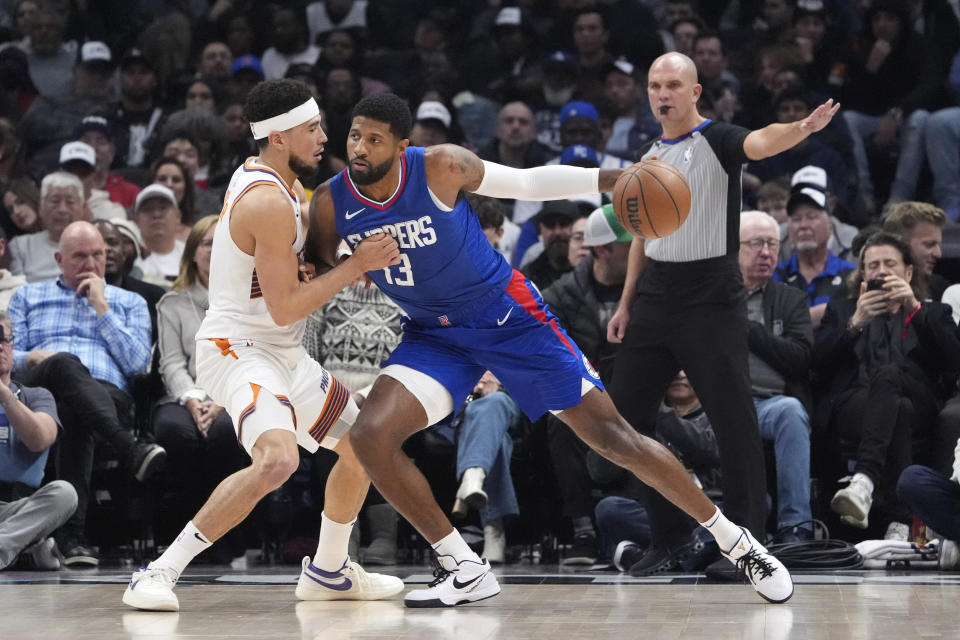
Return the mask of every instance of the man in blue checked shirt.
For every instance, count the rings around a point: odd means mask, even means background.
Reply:
[[[71,483],[78,492],[78,507],[75,514],[62,528],[59,543],[66,566],[97,566],[97,553],[87,544],[84,532],[96,433],[112,445],[128,470],[141,482],[161,469],[167,452],[159,445],[139,442],[123,425],[134,401],[127,391],[129,376],[146,370],[151,355],[151,322],[145,300],[137,294],[104,283],[106,245],[98,230],[88,222],[77,221],[64,228],[55,258],[62,274],[55,282],[30,283],[16,290],[8,309],[15,337],[14,370],[22,384],[45,387],[53,393],[64,428],[59,467],[59,476]]]

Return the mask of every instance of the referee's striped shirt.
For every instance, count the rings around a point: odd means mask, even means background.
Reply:
[[[684,224],[674,233],[665,237],[645,241],[645,254],[652,259],[665,262],[689,262],[738,253],[739,247],[739,231],[742,193],[741,186],[742,167],[747,160],[743,147],[744,140],[751,131],[735,125],[708,120],[680,138],[655,140],[642,155],[642,159],[656,158],[672,165],[683,173],[691,189],[691,211]]]

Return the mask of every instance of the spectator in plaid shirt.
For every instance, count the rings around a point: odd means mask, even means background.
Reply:
[[[129,376],[145,370],[150,359],[151,320],[143,297],[105,283],[105,242],[97,229],[88,222],[76,221],[64,228],[55,258],[62,274],[56,281],[26,284],[15,293],[8,309],[15,335],[14,370],[24,385],[45,387],[53,393],[64,428],[59,475],[73,484],[79,499],[77,511],[61,530],[60,548],[64,553],[66,566],[97,566],[97,555],[86,542],[84,528],[94,450],[94,433],[111,444],[128,470],[140,481],[161,469],[166,453],[162,447],[137,441],[126,428],[134,401],[127,392]]]

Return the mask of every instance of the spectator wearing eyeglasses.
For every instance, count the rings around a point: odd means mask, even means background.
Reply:
[[[753,400],[756,407],[761,438],[773,444],[776,461],[776,491],[778,542],[792,542],[812,539],[812,530],[802,525],[811,519],[810,498],[810,433],[808,413],[804,405],[810,401],[809,379],[813,342],[813,332],[806,295],[798,289],[772,280],[779,248],[779,226],[773,217],[759,210],[741,213],[739,263],[747,293],[749,368]]]
[[[845,290],[846,277],[856,266],[836,256],[829,248],[828,244],[833,232],[833,224],[826,210],[826,172],[819,167],[807,166],[796,172],[791,181],[793,185],[787,202],[788,224],[788,237],[795,250],[788,260],[779,264],[773,274],[773,279],[806,292],[808,299],[810,316],[814,327],[819,326],[830,298]]]

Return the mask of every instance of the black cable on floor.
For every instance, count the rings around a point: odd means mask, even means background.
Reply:
[[[823,532],[822,539],[799,542],[766,544],[767,549],[789,569],[818,570],[832,570],[857,569],[863,566],[863,558],[854,546],[844,541],[829,539],[829,528],[820,520],[810,520],[779,530],[773,539],[795,526],[812,524],[814,533],[819,529]]]

